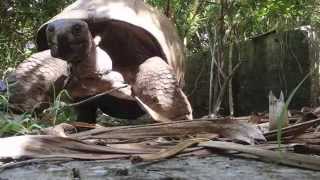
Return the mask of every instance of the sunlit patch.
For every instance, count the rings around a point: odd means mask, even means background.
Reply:
[[[29,137],[31,136],[22,136],[18,137],[14,137],[4,138],[0,139],[1,148],[0,159],[11,158],[17,159],[27,154],[27,149],[30,144],[34,144],[32,142],[32,138]],[[14,138],[14,142],[13,140]]]

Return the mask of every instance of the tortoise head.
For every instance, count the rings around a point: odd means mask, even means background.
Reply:
[[[87,58],[90,54],[93,44],[94,43],[87,23],[81,20],[73,20],[67,19],[69,20],[57,20],[52,22],[48,24],[46,30],[46,34],[49,46],[51,51],[51,55],[56,58],[59,58],[71,63],[78,62],[82,60]]]

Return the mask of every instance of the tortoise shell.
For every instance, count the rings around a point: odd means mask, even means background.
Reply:
[[[184,55],[183,46],[174,26],[169,19],[150,6],[146,4],[141,0],[78,0],[67,7],[60,13],[41,26],[38,31],[36,41],[39,52],[40,51],[48,49],[48,45],[45,32],[48,23],[59,19],[80,19],[86,21],[89,25],[90,30],[93,36],[100,35],[102,40],[100,44],[101,48],[105,50],[110,55],[114,65],[114,69],[122,73],[128,82],[134,81],[136,72],[139,65],[149,58],[156,56],[160,57],[167,62],[174,71],[180,86],[183,82],[184,72]]]

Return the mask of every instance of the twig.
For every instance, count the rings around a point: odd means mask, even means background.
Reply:
[[[212,42],[212,37],[211,39],[210,37],[209,42],[211,57],[210,71],[209,92],[209,110],[208,114],[210,115],[212,114],[213,106],[213,95],[214,97],[213,90],[214,71],[215,63],[213,62],[217,61],[215,59],[215,53],[216,43],[214,42]],[[214,37],[216,37],[216,30],[214,30]],[[207,32],[209,35],[210,36],[209,30],[207,28]]]
[[[164,151],[160,151],[159,153],[152,154],[148,154],[136,156],[133,157],[132,160],[133,163],[136,163],[144,161],[157,161],[165,159],[176,156],[178,154],[186,149],[199,143],[199,142],[206,141],[203,139],[191,139],[181,142],[175,146]]]
[[[206,142],[200,142],[199,145],[200,147],[215,148],[219,149],[236,151],[249,154],[256,156],[258,156],[260,160],[265,161],[278,163],[291,166],[314,170],[320,170],[320,158],[318,157],[306,155],[285,152],[285,153],[262,149],[251,146],[242,145],[229,142],[208,141]]]
[[[68,161],[72,161],[74,159],[70,158],[45,158],[41,159],[32,159],[23,161],[15,162],[8,163],[0,166],[0,172],[4,171],[5,170],[10,168],[14,168],[21,167],[26,165],[33,164],[45,163],[49,161],[64,161],[64,162]]]
[[[320,145],[304,144],[297,144],[293,146],[294,150],[294,152],[306,154],[315,154],[319,155],[320,153]]]
[[[190,94],[188,95],[191,96],[196,92],[197,88],[198,90],[199,81],[201,77],[204,72],[206,66],[206,62],[203,62],[201,66],[201,70],[200,71],[195,79],[193,88]]]
[[[296,124],[288,127],[282,128],[281,133],[282,131],[282,137],[295,136],[296,136],[302,133],[307,129],[315,125],[316,125],[320,124],[320,118],[313,120],[302,123]],[[264,135],[268,141],[277,139],[277,134],[278,130],[274,130],[264,134]]]
[[[229,112],[230,116],[233,116],[234,114],[234,108],[233,91],[232,77],[233,78],[232,76],[231,78],[228,82],[228,92],[229,108]],[[229,48],[229,59],[228,70],[229,72],[227,73],[232,74],[233,72],[233,64],[232,60],[233,62],[233,57],[234,43],[231,43],[231,44]]]
[[[224,82],[222,87],[220,91],[214,106],[213,109],[213,114],[217,114],[218,111],[222,102],[222,99],[225,94],[227,88],[229,84],[229,81],[233,79],[232,78],[235,73],[238,69],[242,63],[241,60],[232,70],[232,72],[230,74]]]
[[[85,100],[70,104],[65,105],[68,107],[73,107],[81,105],[85,103],[87,103],[91,101],[96,100],[96,99],[101,97],[105,95],[107,95],[111,93],[120,89],[128,87],[127,83],[126,85],[125,85],[115,88],[112,89],[96,95],[86,99]]]

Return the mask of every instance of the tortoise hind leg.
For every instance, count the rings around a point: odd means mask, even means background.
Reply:
[[[134,94],[138,97],[147,105],[153,110],[165,117],[171,120],[175,120],[192,119],[192,111],[191,106],[186,96],[183,92],[179,86],[175,75],[172,69],[164,60],[159,57],[153,57],[148,59],[142,64],[139,67],[135,82],[133,86],[133,90]]]

